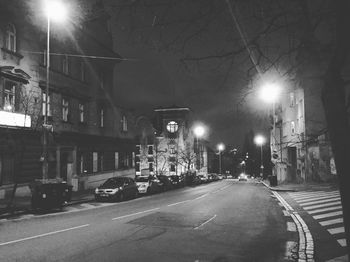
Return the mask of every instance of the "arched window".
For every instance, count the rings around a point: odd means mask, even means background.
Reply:
[[[16,52],[16,29],[14,25],[10,23],[10,24],[7,25],[6,32],[6,41],[5,45],[7,49],[13,52]]]
[[[168,131],[168,132],[173,133],[177,132],[178,128],[178,124],[174,121],[170,121],[167,125],[166,127]]]

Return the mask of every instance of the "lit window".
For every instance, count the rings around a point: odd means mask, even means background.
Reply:
[[[82,153],[80,156],[80,174],[83,174],[84,172],[84,157]]]
[[[97,152],[93,152],[93,170],[91,171],[96,172],[98,171],[98,154]]]
[[[44,49],[42,57],[42,65],[46,66],[47,64],[47,51],[48,50]]]
[[[104,127],[104,118],[105,116],[104,115],[105,113],[103,108],[100,109],[100,115],[99,113],[100,117],[100,127]]]
[[[69,74],[69,57],[65,55],[63,56],[62,57],[62,72],[67,75]]]
[[[122,118],[121,123],[122,121],[122,131],[124,132],[128,131],[128,126],[127,119],[125,115],[123,115]]]
[[[4,110],[13,112],[14,110],[15,112],[15,101],[16,87],[16,83],[9,81],[6,80],[5,82],[4,93]]]
[[[115,163],[115,169],[117,170],[119,167],[119,153],[117,152],[116,151],[114,155]]]
[[[174,121],[170,121],[167,125],[166,127],[168,131],[168,132],[173,133],[175,133],[178,129],[178,124]]]
[[[42,93],[42,107],[43,111],[42,113],[45,117],[46,103],[46,93]],[[49,94],[47,102],[47,115],[50,116],[51,116],[51,112],[50,101],[51,100],[50,97],[51,97]]]
[[[6,30],[6,48],[11,51],[14,52],[16,52],[16,29],[14,25],[12,24],[8,24]]]
[[[62,101],[62,117],[63,121],[68,121],[69,115],[69,101],[67,99],[63,98]]]
[[[170,154],[175,154],[175,147],[174,146],[170,146],[169,150],[170,152]]]
[[[83,103],[79,103],[79,119],[80,123],[83,123],[85,121],[84,116],[85,112],[83,111],[85,110],[84,105]]]
[[[295,133],[295,122],[293,121],[291,121],[291,134],[294,135]]]
[[[291,92],[290,95],[290,107],[294,107],[295,103],[295,99],[294,92]]]

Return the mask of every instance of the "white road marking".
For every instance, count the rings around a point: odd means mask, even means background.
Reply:
[[[304,192],[291,192],[290,194],[297,197],[312,196],[317,196],[323,194],[334,194],[338,193],[339,195],[339,191],[306,191]]]
[[[317,219],[321,219],[335,216],[341,215],[344,213],[341,211],[337,211],[329,213],[318,215],[312,217],[317,220]]]
[[[155,208],[153,209],[145,210],[140,212],[134,213],[127,215],[122,216],[113,218],[111,219],[114,220],[122,219],[124,218],[133,216],[145,213],[150,212],[161,209],[159,208]]]
[[[320,197],[326,197],[339,196],[339,193],[333,192],[331,193],[319,193],[315,194],[299,195],[295,195],[292,193],[289,194],[296,200],[300,200],[299,201],[301,200],[313,198]]]
[[[320,208],[322,207],[326,207],[336,205],[338,205],[342,203],[339,201],[334,201],[334,202],[323,204],[311,206],[303,207],[303,209],[307,210]]]
[[[91,224],[86,224],[84,225],[78,226],[65,229],[61,230],[59,230],[47,233],[34,236],[11,241],[2,243],[0,243],[0,246],[3,246],[15,243],[22,242],[24,241],[33,239],[42,237],[47,236],[64,232],[72,230],[78,229],[89,226]]]
[[[196,230],[203,226],[211,221],[216,218],[217,215],[215,214],[214,216],[206,221],[200,225],[194,228],[194,230]]]
[[[186,201],[182,201],[167,205],[169,207],[177,205],[191,201],[192,200],[184,200]]]
[[[286,216],[290,216],[290,213],[288,211],[284,210],[282,210],[282,211],[285,217]]]
[[[338,210],[342,210],[342,206],[341,205],[337,205],[337,206],[325,208],[319,209],[308,211],[309,214],[313,214],[318,213],[329,211]]]
[[[336,219],[328,220],[320,222],[319,222],[322,226],[326,226],[340,223],[343,223],[343,218],[338,218]]]
[[[335,198],[330,198],[322,200],[314,201],[307,202],[301,203],[298,204],[301,206],[303,206],[312,205],[324,203],[331,202],[335,201],[340,200],[340,197],[333,197]]]
[[[328,196],[314,197],[313,197],[305,199],[299,200],[296,202],[301,203],[311,201],[325,199],[327,199],[331,197],[339,197],[339,194],[335,194],[337,195]]]
[[[344,227],[340,227],[336,228],[328,229],[329,233],[331,234],[335,234],[344,233],[345,231]]]
[[[209,194],[207,193],[194,199],[195,200],[203,198],[207,196]]]
[[[296,232],[297,230],[296,226],[294,222],[287,222],[287,231],[292,232]]]
[[[346,247],[347,246],[346,239],[338,239],[337,241],[342,247]]]

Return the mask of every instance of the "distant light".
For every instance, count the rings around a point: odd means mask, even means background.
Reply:
[[[261,135],[257,135],[256,137],[255,135],[254,141],[256,144],[260,146],[264,144],[265,142],[265,137]]]
[[[201,125],[199,125],[194,128],[194,132],[195,136],[199,138],[203,136],[205,133],[205,128]]]
[[[222,143],[221,143],[217,145],[217,148],[220,152],[224,150],[225,149],[225,145]]]
[[[10,105],[6,105],[5,107],[4,105],[4,110],[8,111],[12,111],[12,106]]]
[[[268,83],[264,85],[263,85],[261,89],[260,88],[259,96],[262,100],[268,103],[275,103],[278,98],[280,94],[280,86],[275,83]]]
[[[45,0],[44,6],[44,10],[47,17],[51,20],[58,22],[64,21],[67,17],[68,14],[67,9],[63,3],[61,2],[63,1],[55,0]]]

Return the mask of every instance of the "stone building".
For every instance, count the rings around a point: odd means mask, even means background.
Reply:
[[[43,117],[47,101],[49,131],[48,159],[49,163],[48,174],[49,178],[60,178],[74,185],[74,190],[92,188],[111,176],[122,175],[133,176],[135,172],[134,165],[134,117],[128,110],[119,107],[114,103],[115,91],[113,72],[116,65],[120,60],[120,56],[112,50],[113,43],[109,28],[109,18],[100,1],[84,1],[85,15],[75,24],[71,19],[62,26],[52,24],[50,34],[49,94],[46,96],[47,38],[46,18],[38,1],[26,1],[15,0],[0,3],[0,153],[0,197],[4,199],[14,184],[18,184],[18,194],[29,194],[28,184],[34,180],[42,177],[43,143],[42,135]],[[87,12],[93,8],[94,12]]]

